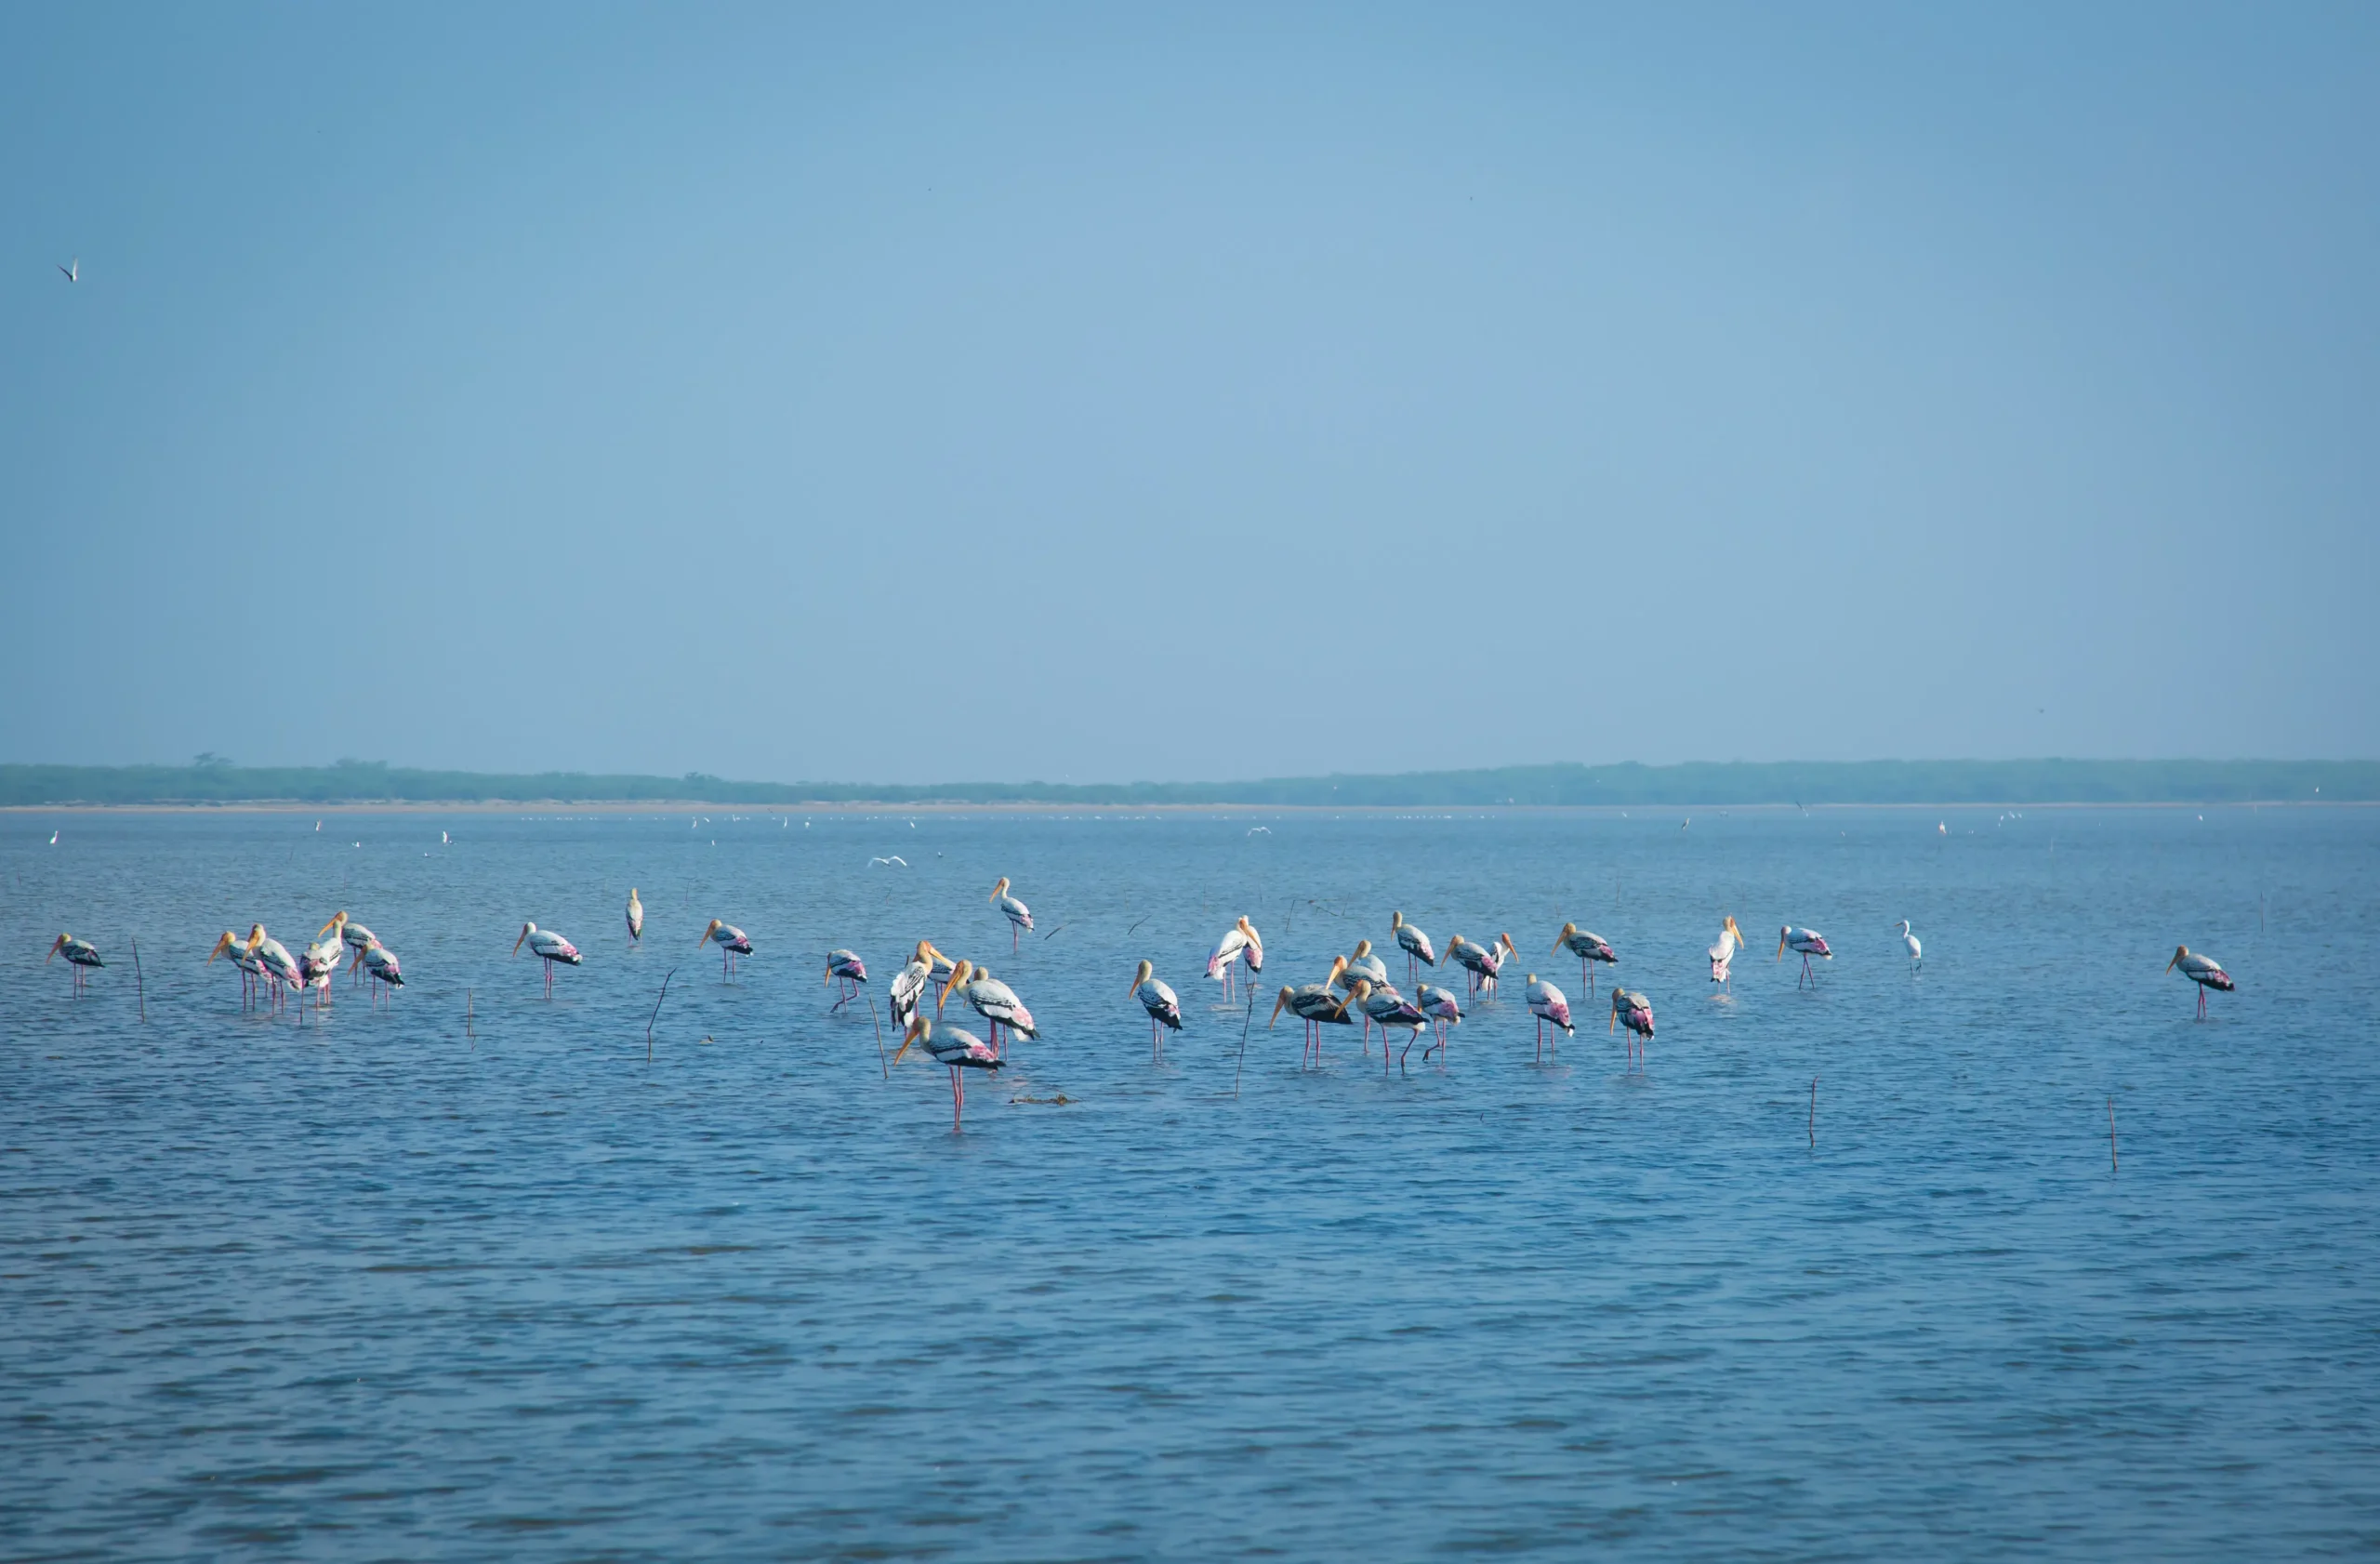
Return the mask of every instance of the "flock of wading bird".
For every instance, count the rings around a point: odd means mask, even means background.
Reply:
[[[1508,933],[1478,944],[1456,934],[1444,954],[1465,973],[1465,995],[1417,978],[1421,967],[1437,968],[1440,957],[1430,937],[1398,912],[1391,913],[1390,935],[1407,961],[1413,997],[1401,993],[1368,937],[1333,961],[1323,982],[1279,988],[1267,1028],[1287,1010],[1305,1025],[1304,1066],[1319,1066],[1325,1027],[1360,1024],[1366,1058],[1372,1027],[1382,1030],[1383,1071],[1390,1063],[1391,1031],[1407,1034],[1395,1058],[1400,1069],[1425,1031],[1424,1062],[1435,1052],[1443,1066],[1450,1030],[1462,1022],[1464,1003],[1494,995],[1504,968],[1518,954]],[[902,1040],[885,1068],[917,1046],[949,1069],[956,1129],[963,1110],[963,1070],[1001,1068],[1009,1037],[1038,1038],[1031,1013],[1014,990],[977,962],[947,957],[929,940],[920,940],[890,985],[887,1008]],[[352,950],[353,973],[371,979],[376,1001],[391,995],[404,981],[397,957],[342,909],[295,959],[257,922],[245,941],[226,930],[206,960],[228,955],[242,974],[244,1006],[310,995],[318,1008],[330,1002],[331,974]],[[1241,915],[1206,960],[1205,977],[1223,985],[1225,1001],[1263,971],[1264,953],[1260,933]],[[1165,1034],[1184,1026],[1178,995],[1142,960],[1129,992],[1149,1017],[1153,1058],[1162,1059]],[[1525,977],[1525,1002],[1536,1021],[1538,1059],[1575,1030],[1568,997],[1532,972]],[[1625,1027],[1631,1066],[1639,1067],[1656,1025],[1647,996],[1614,984],[1607,1033]],[[557,966],[580,966],[585,958],[565,936],[525,921],[511,954],[526,948],[543,965],[545,992],[551,996]],[[1581,986],[1595,991],[1594,965],[1618,963],[1615,948],[1599,935],[1565,922],[1549,953],[1579,960]],[[2237,985],[2216,961],[2180,946],[2168,964],[2197,985],[2199,1018],[2206,1014],[2206,990],[2232,991]],[[1781,926],[1777,961],[1790,950],[1803,958],[1797,987],[1817,984],[1812,960],[1831,961],[1834,953],[1818,931],[1789,924]],[[827,952],[824,980],[840,989],[832,1013],[864,993],[868,973],[860,955],[840,947]],[[720,948],[724,976],[755,947],[742,930],[713,917],[697,943]],[[48,954],[67,960],[78,995],[89,971],[106,964],[92,943],[60,933]],[[1728,985],[1733,959],[1747,942],[1729,915],[1707,954],[1712,984]],[[1012,954],[1023,933],[1034,930],[1032,914],[1001,877],[987,897],[1011,925]],[[940,1020],[954,993],[986,1022],[990,1041]],[[1922,944],[1905,919],[1895,926],[1913,975],[1923,959]],[[633,886],[624,912],[629,939],[641,943],[645,912]],[[929,988],[934,993],[934,1016],[919,1014]]]

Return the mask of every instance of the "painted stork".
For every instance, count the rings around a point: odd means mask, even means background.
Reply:
[[[832,1014],[860,993],[862,986],[867,982],[866,971],[860,957],[849,949],[838,948],[828,952],[823,983],[838,982],[840,996],[828,1014]]]
[[[1371,942],[1366,938],[1359,940],[1353,953],[1346,958],[1342,986],[1350,987],[1358,979],[1369,980],[1376,988],[1392,987],[1384,963],[1373,951]]]
[[[1443,1066],[1450,1028],[1461,1024],[1462,1018],[1460,1004],[1452,991],[1425,982],[1419,985],[1415,1001],[1417,1008],[1432,1021],[1436,1032],[1438,1052]]]
[[[1285,1007],[1305,1023],[1306,1054],[1302,1057],[1302,1069],[1310,1058],[1314,1065],[1319,1065],[1321,1039],[1320,1027],[1329,1024],[1350,1025],[1342,1004],[1327,984],[1281,987],[1268,1025],[1268,1030]]]
[[[1144,959],[1138,963],[1130,996],[1139,1001],[1150,1018],[1153,1059],[1163,1059],[1164,1030],[1182,1030],[1183,1023],[1178,999],[1170,987],[1154,976],[1154,963]]]
[[[1436,963],[1435,953],[1426,934],[1404,921],[1401,911],[1392,911],[1392,932],[1397,945],[1408,957],[1408,981],[1418,976],[1416,962],[1435,967]]]
[[[703,944],[715,942],[721,948],[723,981],[733,977],[738,957],[752,954],[754,947],[743,931],[714,917],[698,940],[698,949]]]
[[[45,964],[61,953],[70,964],[73,994],[79,995],[85,990],[87,973],[90,969],[104,968],[104,962],[96,947],[89,942],[76,938],[62,932],[57,937],[45,959]]]
[[[1514,952],[1509,934],[1501,934],[1486,946],[1477,945],[1457,934],[1450,942],[1448,955],[1466,970],[1474,995],[1493,995],[1502,961]]]
[[[1034,927],[1031,913],[1025,904],[1007,894],[1012,881],[1004,876],[998,880],[987,900],[996,906],[1012,925],[1012,949],[1014,954],[1022,932],[1031,932]]]
[[[1566,922],[1554,945],[1553,955],[1567,952],[1580,959],[1582,983],[1593,993],[1595,981],[1590,962],[1616,963],[1618,958],[1609,945],[1598,934],[1579,929],[1574,923]]]
[[[1370,1023],[1381,1027],[1383,1039],[1383,1071],[1388,1065],[1387,1031],[1392,1027],[1403,1027],[1409,1033],[1404,1052],[1408,1053],[1413,1040],[1431,1020],[1391,985],[1375,986],[1367,978],[1358,978],[1347,999],[1342,1001],[1342,1008],[1352,1005],[1361,1010]],[[1400,1065],[1405,1054],[1399,1054]]]
[[[303,986],[298,963],[280,942],[269,936],[261,922],[254,923],[247,943],[248,953],[258,961],[269,984],[274,1009],[278,1009],[284,1001],[284,987],[294,992]]]
[[[334,937],[311,943],[305,947],[299,961],[301,988],[313,990],[315,1007],[319,1010],[330,1003],[330,978],[344,955],[343,942]]]
[[[922,1045],[937,1063],[949,1067],[954,1105],[953,1133],[959,1129],[963,1107],[962,1068],[998,1070],[1004,1062],[988,1045],[963,1029],[952,1027],[937,1032],[934,1021],[921,1016],[912,1019],[892,1062],[897,1063],[914,1042]]]
[[[1545,1027],[1549,1023],[1567,1035],[1575,1035],[1567,998],[1554,986],[1529,974],[1524,990],[1527,1008],[1537,1020],[1538,1061],[1542,1062],[1545,1045]],[[1554,1054],[1558,1061],[1558,1037],[1554,1043]]]
[[[1730,965],[1734,956],[1744,948],[1745,942],[1732,915],[1726,915],[1717,941],[1706,952],[1711,963],[1711,983],[1727,986],[1731,974]]]
[[[1806,979],[1811,987],[1815,987],[1815,974],[1808,963],[1812,955],[1831,961],[1831,952],[1824,937],[1815,930],[1794,927],[1789,924],[1780,928],[1780,941],[1777,956],[1779,961],[1786,949],[1791,948],[1803,957],[1801,979]],[[1802,981],[1797,979],[1797,989],[1802,987]]]
[[[544,965],[544,987],[548,998],[551,998],[557,963],[577,966],[583,963],[581,953],[565,937],[551,930],[540,930],[533,921],[525,922],[512,953],[516,959],[524,942]]]
[[[318,938],[323,934],[334,934],[337,941],[344,945],[352,962],[350,983],[361,981],[364,974],[361,958],[364,950],[377,940],[369,929],[351,921],[346,911],[341,910],[318,932]]]
[[[1208,978],[1224,984],[1224,997],[1227,1001],[1233,997],[1235,985],[1234,969],[1236,964],[1246,962],[1251,974],[1261,973],[1263,958],[1261,937],[1243,914],[1225,934],[1209,958],[1204,974]]]
[[[1922,961],[1923,948],[1921,941],[1914,934],[1909,921],[1901,919],[1897,925],[1900,935],[1900,940],[1910,959],[1912,976]]]
[[[362,953],[358,965],[377,986],[373,991],[375,998],[392,1004],[393,990],[403,986],[404,980],[396,955],[375,939]]]
[[[207,959],[208,965],[218,956],[229,955],[243,976],[243,1010],[249,1008],[253,1001],[256,987],[263,978],[263,966],[233,932],[226,930],[218,940]]]
[[[1650,1040],[1654,1035],[1654,1016],[1649,1001],[1644,995],[1616,987],[1612,998],[1612,1020],[1606,1031],[1623,1024],[1632,1034],[1629,1041],[1632,1058],[1641,1066],[1643,1042]]]
[[[2236,983],[2215,959],[2190,951],[2187,946],[2178,947],[2165,970],[2169,972],[2178,966],[2185,976],[2198,986],[2197,1018],[2202,1020],[2207,1015],[2206,994],[2209,988],[2227,992],[2235,991]]]
[[[937,964],[937,959],[947,961],[929,941],[919,940],[911,959],[892,978],[888,989],[888,1005],[893,1026],[904,1030],[914,1016]]]
[[[644,911],[636,888],[632,886],[628,893],[625,914],[627,927],[632,943],[640,943],[644,921]]]
[[[1012,988],[965,959],[959,959],[937,1005],[938,1017],[950,994],[955,991],[990,1026],[993,1048],[1004,1056],[1003,1031],[1019,1034],[1028,1039],[1038,1039],[1038,1031],[1030,1013]]]

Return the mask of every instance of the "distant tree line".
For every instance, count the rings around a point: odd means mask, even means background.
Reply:
[[[681,802],[781,806],[863,802],[1401,807],[1971,803],[2031,804],[2380,801],[2380,762],[2030,760],[2003,762],[1696,762],[1664,766],[1553,764],[1481,770],[1288,778],[1230,783],[1051,784],[1038,782],[900,785],[735,782],[694,772],[679,778],[560,773],[501,775],[419,770],[350,759],[323,767],[245,767],[209,752],[187,765],[106,767],[0,763],[0,805],[537,802]]]

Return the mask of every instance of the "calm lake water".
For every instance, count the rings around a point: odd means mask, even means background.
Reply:
[[[20,1558],[1580,1557],[2225,1558],[2363,1554],[2380,1535],[2380,811],[2144,811],[1590,812],[1448,816],[324,815],[0,815],[0,1539]],[[1571,991],[1580,1032],[1539,1068],[1518,980],[1457,1031],[1448,1064],[1386,1074],[1337,1028],[1321,1071],[1301,1071],[1299,1027],[1263,1028],[1271,989],[1387,931],[1395,908],[1444,943],[1509,930],[1531,969]],[[885,1081],[866,1014],[828,1017],[823,951],[853,946],[882,982],[918,936],[989,962],[1042,1022],[1001,1078],[972,1077],[963,1133],[952,1133],[946,1074],[914,1056]],[[384,1013],[345,984],[322,1021],[248,1014],[213,938],[259,920],[293,948],[343,907],[402,955],[409,984]],[[1659,1019],[1647,1067],[1633,1073],[1552,938],[1566,919],[1606,934]],[[1205,951],[1245,911],[1269,955],[1235,1100],[1243,1016],[1198,976]],[[1129,982],[1143,955],[1183,995],[1190,1027],[1155,1066]],[[546,1002],[534,960],[507,958],[524,917],[565,933],[587,955]],[[2179,942],[2219,957],[2240,981],[2202,1025],[2167,959]],[[110,963],[79,1002],[43,951],[61,928],[97,942]],[[1813,993],[1770,954],[1787,919],[1834,942]],[[760,947],[732,986],[695,942],[712,915],[743,925]],[[1721,996],[1702,958],[1726,911],[1753,941]],[[986,892],[1005,873],[1038,923],[1017,952]],[[1890,926],[1907,916],[1927,948],[1913,974]],[[621,925],[630,883],[649,910],[641,949]],[[646,1062],[645,1019],[675,966]]]

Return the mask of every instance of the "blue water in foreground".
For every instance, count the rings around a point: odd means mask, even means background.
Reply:
[[[0,1553],[25,1558],[1580,1557],[2228,1558],[2372,1553],[2380,1544],[2380,811],[1977,811],[1560,813],[1456,817],[586,816],[0,815]],[[1518,980],[1457,1031],[1450,1064],[1388,1073],[1337,1029],[1324,1070],[1301,1073],[1297,1026],[1263,1029],[1270,991],[1387,927],[1395,908],[1437,939],[1511,931],[1520,961],[1573,992],[1580,1032],[1538,1068]],[[882,983],[919,935],[987,962],[1033,1006],[1046,1035],[973,1087],[955,1135],[945,1073],[913,1058],[885,1081],[866,1015],[826,1016],[823,950],[855,946]],[[343,907],[401,953],[410,983],[387,1013],[345,986],[322,1023],[247,1014],[212,938],[259,919],[292,948]],[[1566,918],[1606,934],[1659,1019],[1646,1068],[1632,1074],[1570,961],[1544,954]],[[1217,1008],[1201,959],[1238,912],[1265,934],[1269,964],[1234,1098],[1243,1012]],[[1183,994],[1191,1027],[1155,1066],[1129,982],[1142,955]],[[2202,1025],[2166,960],[2180,941],[2221,958],[2241,983]],[[587,955],[545,1002],[536,961],[507,957],[523,917],[565,932]],[[43,951],[60,928],[96,940],[110,963],[80,1002]],[[1770,955],[1788,918],[1834,941],[1813,994]],[[760,945],[732,987],[694,942],[714,914]],[[1702,959],[1724,909],[1754,942],[1721,997]],[[1004,873],[1038,922],[1017,954],[985,892]],[[634,882],[649,908],[644,947],[627,947],[620,906]],[[1907,916],[1928,951],[1913,975],[1889,926]],[[644,1024],[674,965],[647,1063]]]

